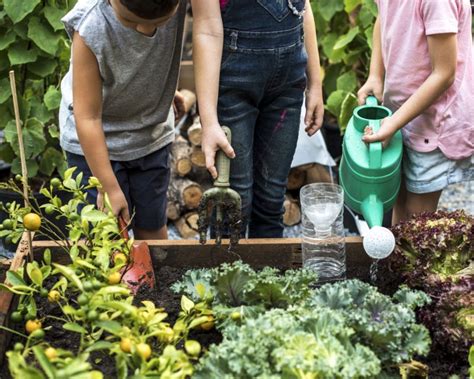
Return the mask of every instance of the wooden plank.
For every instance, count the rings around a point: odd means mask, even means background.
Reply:
[[[11,292],[4,290],[0,290],[0,325],[7,327],[9,327],[9,315],[13,308],[15,298]],[[25,264],[24,263],[29,254],[29,248],[28,233],[24,232],[20,241],[19,242],[16,252],[11,262],[10,270],[15,271]],[[3,362],[5,353],[10,341],[11,335],[6,331],[0,328],[0,366]],[[5,280],[5,285],[9,284],[7,280]]]
[[[297,267],[301,266],[301,239],[297,238],[283,239],[247,239],[241,240],[235,250],[235,254],[227,252],[228,240],[224,240],[220,247],[216,246],[213,240],[202,246],[197,240],[145,240],[149,246],[156,266],[189,267],[212,267],[224,262],[228,262],[240,259],[256,267],[261,267],[267,265],[284,268]],[[361,237],[346,237],[346,257],[348,269],[354,267],[359,270],[366,269],[367,273],[371,260],[363,251]],[[43,249],[49,248],[53,251],[53,260],[67,263],[68,256],[62,251],[54,241],[37,241],[33,244],[37,259],[41,258]]]

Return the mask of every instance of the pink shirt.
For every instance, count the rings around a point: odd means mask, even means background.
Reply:
[[[433,105],[403,128],[404,144],[419,152],[428,152],[439,148],[448,158],[457,160],[471,156],[474,152],[474,74],[471,26],[471,5],[469,0],[377,0],[381,25],[382,51],[386,74],[385,81],[384,104],[395,112],[422,84],[432,72],[427,40],[427,36],[445,33],[457,33],[458,56],[455,82]]]

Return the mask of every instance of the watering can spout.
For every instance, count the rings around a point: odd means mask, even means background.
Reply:
[[[365,198],[362,202],[361,206],[361,210],[364,218],[368,224],[370,228],[377,226],[382,226],[383,221],[384,209],[384,204],[375,194],[371,194]]]

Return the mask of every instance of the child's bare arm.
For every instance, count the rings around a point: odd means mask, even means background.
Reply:
[[[428,36],[428,46],[432,68],[431,74],[419,88],[392,116],[385,119],[379,131],[375,134],[364,136],[364,141],[369,142],[382,141],[386,143],[390,140],[394,133],[422,113],[434,103],[452,84],[455,78],[457,62],[457,36],[453,33],[447,34],[438,34]]]
[[[310,1],[306,0],[306,9],[304,21],[305,45],[308,57],[307,70],[307,76],[308,80],[306,96],[306,112],[305,119],[306,131],[310,136],[317,132],[322,125],[324,112],[324,106],[322,96],[322,91],[320,73],[320,63],[315,24]]]
[[[369,76],[365,84],[360,89],[358,92],[358,101],[360,105],[365,104],[367,97],[373,94],[381,103],[383,99],[384,77],[385,73],[382,53],[381,40],[380,21],[378,17],[374,25],[373,35],[372,52],[370,66]]]
[[[235,154],[219,124],[217,113],[217,103],[223,40],[223,29],[219,0],[192,0],[193,14],[193,55],[196,86],[201,121],[203,128],[202,148],[206,158],[206,166],[213,177],[217,177],[217,172],[215,166],[215,152],[221,148],[229,157],[233,158]]]
[[[128,205],[111,166],[104,134],[102,127],[102,83],[96,58],[77,31],[73,38],[72,54],[73,58],[73,104],[77,133],[87,162],[93,174],[100,180],[104,192],[107,192],[116,215],[121,214],[127,221],[129,220]]]

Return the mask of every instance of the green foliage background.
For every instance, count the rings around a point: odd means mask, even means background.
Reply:
[[[13,68],[15,72],[27,162],[29,176],[51,176],[56,170],[61,174],[67,166],[58,142],[59,133],[58,126],[58,110],[61,97],[59,84],[69,65],[70,44],[60,19],[74,4],[76,0],[0,0],[0,127],[4,132],[4,142],[0,144],[0,159],[12,163],[12,174],[21,173],[17,138],[8,72]]]
[[[353,108],[357,105],[357,98],[355,94],[367,76],[369,70],[373,28],[378,11],[374,0],[311,0],[313,11],[315,16],[322,67],[324,71],[323,89],[326,101],[326,110],[336,118],[343,133],[351,116]]]

